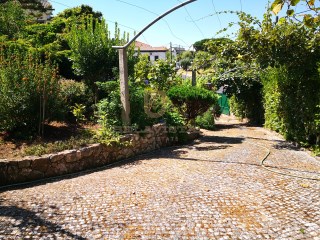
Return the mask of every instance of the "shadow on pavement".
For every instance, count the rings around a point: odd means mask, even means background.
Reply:
[[[230,124],[222,124],[220,123],[215,125],[215,130],[213,131],[221,131],[227,129],[232,129],[244,127],[248,126],[248,125],[244,123]]]
[[[213,136],[202,136],[198,141],[193,143],[195,145],[197,145],[203,143],[210,143],[227,144],[240,144],[246,139],[243,137],[231,137]]]
[[[80,236],[74,234],[64,229],[60,226],[49,221],[41,218],[35,213],[31,211],[19,207],[13,206],[0,206],[0,217],[6,217],[10,219],[11,227],[7,226],[1,226],[4,222],[0,222],[0,229],[6,229],[4,233],[6,235],[10,235],[13,227],[18,227],[23,235],[24,229],[30,228],[33,229],[39,227],[39,231],[41,231],[44,235],[58,233],[65,235],[69,238],[82,240],[87,239]],[[14,219],[14,221],[11,220]]]

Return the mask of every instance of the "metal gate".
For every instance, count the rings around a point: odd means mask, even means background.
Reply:
[[[219,93],[220,97],[219,96],[218,103],[219,105],[221,110],[221,114],[230,115],[230,107],[228,99],[226,95],[224,94]]]

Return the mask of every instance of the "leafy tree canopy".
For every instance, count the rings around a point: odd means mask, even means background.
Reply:
[[[84,17],[90,15],[94,18],[99,20],[100,22],[102,19],[102,13],[98,11],[93,11],[93,8],[87,5],[83,5],[76,7],[67,9],[57,15],[57,18],[62,18],[67,19],[71,17],[75,17],[77,18]]]
[[[36,0],[20,0],[16,1],[8,0],[0,0],[0,4],[3,4],[9,2],[19,2],[22,6],[25,9],[34,10],[38,11],[45,12],[52,9],[52,7],[50,3],[46,1]]]
[[[4,35],[8,36],[9,40],[20,35],[26,25],[27,17],[27,16],[20,3],[15,1],[9,1],[0,5],[0,35]]]
[[[203,39],[199,41],[198,41],[193,44],[194,49],[197,51],[204,51],[206,50],[205,45],[205,43],[211,40],[212,39]]]
[[[286,8],[287,10],[286,12],[287,16],[297,20],[300,21],[300,16],[303,16],[303,20],[304,24],[308,27],[314,27],[319,29],[320,25],[320,1],[318,0],[302,0],[304,1],[298,0],[274,0],[271,6],[271,10],[276,16],[282,9]],[[295,7],[299,4],[304,5],[305,9],[301,11],[297,12]]]

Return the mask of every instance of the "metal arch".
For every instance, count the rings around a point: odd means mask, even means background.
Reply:
[[[125,49],[133,42],[144,32],[150,27],[164,17],[174,11],[184,6],[193,2],[198,1],[196,0],[189,0],[187,1],[182,3],[172,8],[166,12],[159,16],[146,26],[137,34],[132,38],[129,42],[122,46],[113,46],[113,48],[118,49]]]

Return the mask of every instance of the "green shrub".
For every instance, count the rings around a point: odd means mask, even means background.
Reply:
[[[58,78],[56,68],[49,60],[41,62],[38,55],[25,54],[17,50],[6,50],[0,46],[0,131],[8,131],[23,135],[33,134],[38,131],[38,134],[43,134],[43,127],[44,123],[50,121],[58,111],[57,104],[59,89]]]
[[[85,94],[87,93],[87,89],[86,85],[82,82],[78,82],[74,80],[69,80],[65,79],[59,81],[60,85],[60,95],[61,99],[64,101],[64,104],[68,104],[69,107],[74,106],[77,102],[78,104],[82,103],[82,104],[86,102],[85,98],[89,97]]]
[[[242,119],[246,118],[248,114],[247,113],[245,105],[245,102],[241,99],[239,99],[234,95],[229,99],[230,103],[230,107],[232,112],[237,118]]]
[[[211,91],[202,88],[189,86],[187,85],[183,85],[181,86],[177,86],[173,87],[169,90],[167,94],[170,99],[174,105],[178,108],[180,113],[186,118],[187,122],[194,121],[196,117],[202,114],[208,110],[210,106],[217,104],[217,96]]]
[[[172,106],[169,107],[171,108],[168,108],[163,117],[163,119],[167,126],[184,126],[185,124],[185,120],[181,114],[180,114],[178,110]]]
[[[147,94],[146,90],[142,88],[138,87],[131,86],[130,90],[130,101],[131,113],[130,111],[131,124],[136,126],[139,129],[143,129],[147,126],[151,126],[157,122],[157,118],[153,118],[148,115],[145,110],[145,94]],[[158,111],[159,102],[154,102],[156,103],[153,103],[150,110],[155,113],[157,109]]]
[[[286,139],[302,143],[313,144],[317,143],[317,137],[319,133],[315,123],[316,119],[316,114],[320,112],[317,108],[317,104],[319,103],[319,97],[320,85],[319,76],[309,73],[308,69],[293,69],[285,67],[281,67],[277,68],[269,68],[262,76],[264,87],[264,102],[266,111],[265,116],[266,121],[265,126],[271,129],[279,132],[284,135]]]
[[[211,108],[208,110],[200,116],[199,115],[196,119],[196,124],[201,128],[209,130],[214,130],[215,128],[215,122],[213,108]]]
[[[85,112],[85,106],[82,104],[77,104],[76,102],[75,106],[72,107],[72,111],[71,111],[74,116],[76,119],[77,124],[78,124],[85,121],[86,119],[84,114]]]
[[[60,106],[60,113],[58,119],[73,122],[76,120],[72,112],[73,108],[78,104],[86,107],[83,112],[84,115],[89,116],[90,108],[94,101],[93,99],[93,95],[88,88],[83,82],[78,82],[74,80],[59,80],[60,88],[59,96]]]
[[[121,126],[123,125],[121,117],[122,110],[122,106],[120,98],[120,91],[118,86],[116,90],[110,92],[107,98],[102,99],[97,105],[97,114],[100,119],[102,115],[106,117],[105,122],[110,126]],[[143,129],[147,126],[151,126],[155,123],[155,119],[151,118],[145,113],[144,108],[144,100],[145,92],[143,88],[130,86],[130,103],[131,111],[130,116],[132,125],[139,129]]]
[[[249,121],[251,123],[260,125],[264,123],[264,110],[262,101],[262,86],[259,82],[252,80],[247,80],[252,82],[247,86],[243,85],[237,90],[234,89],[227,92],[227,96],[230,96],[229,100],[231,111],[237,118],[242,119],[247,118]],[[245,80],[240,78],[236,80],[240,82]],[[234,92],[231,95],[230,92]]]
[[[96,82],[96,84],[98,88],[98,99],[103,99],[108,97],[111,93],[111,92],[116,91],[118,90],[120,85],[119,81],[107,81],[105,82]]]
[[[98,119],[99,119],[103,120],[104,124],[111,126],[122,126],[122,122],[121,117],[122,107],[120,97],[120,93],[119,88],[118,90],[111,92],[108,97],[99,101],[96,106],[97,106],[97,112],[96,112]]]

